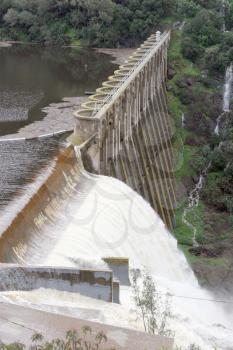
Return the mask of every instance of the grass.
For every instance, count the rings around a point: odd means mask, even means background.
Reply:
[[[182,179],[184,179],[184,177],[192,176],[196,175],[194,170],[191,166],[190,163],[193,158],[194,154],[196,150],[193,146],[185,145],[183,143],[179,145],[182,141],[182,136],[181,136],[179,141],[178,139],[174,145],[176,157],[176,170],[175,172],[176,180],[178,184],[182,182]]]
[[[201,72],[199,68],[195,66],[192,62],[184,58],[181,51],[181,46],[182,32],[178,30],[173,32],[171,44],[169,48],[168,54],[169,56],[169,61],[172,61],[180,68],[177,75],[182,75],[186,74],[192,76],[200,76]]]
[[[210,265],[214,267],[217,266],[221,266],[223,267],[228,266],[228,262],[226,258],[224,257],[210,257],[196,256],[192,254],[189,252],[190,246],[181,245],[180,247],[183,251],[190,265],[201,264],[199,263],[203,264]]]
[[[182,222],[182,217],[184,210],[187,206],[187,200],[186,198],[181,201],[181,202],[178,209],[177,208],[176,221],[175,234],[177,238],[179,244],[184,245],[192,246],[193,233],[192,229]],[[187,214],[186,218],[191,224],[195,226],[197,230],[197,234],[196,238],[199,243],[207,243],[205,240],[205,214],[205,207],[204,202],[200,201],[198,206],[193,208]]]
[[[181,245],[181,247],[186,246],[192,246],[193,231],[192,233],[192,231],[187,225],[183,224],[182,219],[183,212],[187,204],[187,200],[185,199],[183,199],[179,206],[179,207],[176,212],[176,226],[174,230],[174,233],[177,239],[179,245]]]

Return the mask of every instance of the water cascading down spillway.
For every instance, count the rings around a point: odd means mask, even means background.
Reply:
[[[58,157],[57,161],[52,165],[47,177],[42,186],[38,188],[12,222],[7,224],[0,239],[0,262],[18,264],[26,266],[35,265],[81,268],[86,267],[95,269],[103,266],[102,257],[129,258],[130,268],[141,269],[146,266],[159,288],[162,298],[168,291],[172,296],[172,309],[173,315],[169,320],[169,326],[174,331],[177,344],[184,345],[195,343],[206,349],[212,349],[213,345],[225,350],[231,346],[231,315],[226,316],[220,306],[202,301],[213,298],[209,293],[201,289],[184,256],[177,247],[177,243],[166,227],[172,227],[175,201],[172,171],[172,149],[171,145],[172,129],[167,109],[165,96],[166,56],[170,33],[150,37],[131,58],[97,92],[76,114],[76,126],[75,133],[70,139],[76,146],[68,146]],[[130,311],[132,304],[130,286],[121,289],[121,303],[127,311],[124,319],[112,312],[110,321],[114,324],[126,324],[130,326]],[[22,294],[15,292],[14,297],[5,294],[6,298],[36,304],[36,297],[28,293]],[[53,303],[70,305],[71,295],[66,296],[53,292]],[[46,304],[47,292],[39,291],[36,295],[40,302]],[[193,298],[192,302],[184,297]],[[109,303],[108,310],[112,307]]]

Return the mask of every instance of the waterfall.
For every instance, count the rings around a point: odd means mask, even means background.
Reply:
[[[197,234],[197,230],[195,226],[187,220],[187,215],[196,207],[198,207],[200,198],[200,193],[203,187],[205,179],[212,164],[211,165],[211,161],[202,172],[197,183],[194,188],[189,194],[188,199],[188,206],[184,210],[182,217],[182,222],[192,230],[193,234],[193,246],[196,247],[199,245],[196,239]],[[232,94],[233,76],[233,64],[231,63],[226,69],[224,85],[223,94],[223,111],[218,117],[216,122],[216,126],[214,130],[214,134],[219,135],[220,129],[220,123],[222,119],[226,114],[230,112],[230,106]],[[221,148],[222,144],[220,143],[217,148]]]
[[[232,63],[227,67],[225,77],[224,91],[223,104],[223,111],[228,112],[230,111],[230,105],[232,93],[233,75],[233,63]]]
[[[183,129],[185,126],[186,121],[185,120],[185,116],[183,112],[181,118],[181,124]]]
[[[223,113],[221,113],[217,119],[216,126],[214,130],[215,135],[219,135],[220,129],[220,123],[222,119],[226,114],[230,112],[230,107],[232,95],[233,77],[233,63],[231,63],[227,68],[226,70],[224,83],[223,98]]]
[[[225,32],[226,32],[226,24],[225,20],[226,12],[226,4],[225,0],[222,0],[222,4],[221,8],[220,13],[223,19],[223,24],[222,31]]]
[[[216,128],[215,126],[214,133],[219,136],[220,128],[220,123],[225,114],[226,113],[230,112],[230,106],[232,94],[233,76],[233,63],[231,63],[227,68],[225,74],[224,86],[223,99],[223,111],[217,119]],[[225,0],[222,1],[221,12],[222,16],[224,20],[223,21],[223,30],[224,34],[226,32],[225,15],[225,11],[226,5]]]
[[[198,343],[204,350],[211,349],[215,345],[222,349],[227,349],[231,343],[231,334],[229,330],[233,321],[232,314],[226,315],[220,304],[204,300],[212,300],[213,296],[199,287],[198,283],[182,252],[178,249],[176,240],[168,231],[164,224],[148,203],[139,195],[126,185],[118,180],[109,177],[93,175],[84,170],[79,152],[69,147],[57,161],[52,171],[43,185],[32,197],[21,212],[3,233],[0,240],[0,261],[4,262],[52,266],[80,267],[85,261],[90,261],[89,265],[100,266],[102,257],[128,257],[131,269],[142,269],[145,265],[152,275],[162,295],[168,293],[172,294],[172,316],[169,321],[169,326],[175,333],[176,344],[183,346],[192,343]],[[32,307],[40,307],[48,311],[59,312],[61,304],[69,308],[69,314],[77,317],[77,303],[79,297],[72,294],[53,291],[40,290],[33,292],[16,292],[0,294],[6,300],[11,302],[22,303]],[[115,317],[114,306],[107,304],[101,306],[108,314],[107,321],[119,325],[131,324],[132,311],[132,304],[130,287],[121,287],[121,317]],[[94,302],[93,309],[100,310],[99,302]],[[88,308],[90,304],[88,300],[81,305]],[[141,323],[135,320],[139,328]],[[185,297],[198,298],[193,300]],[[102,315],[98,321],[103,321]],[[50,303],[47,299],[50,294]]]

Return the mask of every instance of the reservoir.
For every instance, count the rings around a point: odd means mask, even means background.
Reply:
[[[47,48],[34,45],[24,45],[16,44],[11,47],[0,47],[0,136],[16,133],[21,128],[36,121],[43,119],[45,115],[41,110],[53,103],[59,103],[65,98],[84,96],[86,90],[93,91],[113,72],[115,65],[110,62],[109,56],[97,53],[94,51],[75,48]]]
[[[49,48],[32,45],[15,44],[9,47],[0,47],[0,135],[11,139],[11,134],[21,137],[19,130],[29,125],[33,128],[34,134],[40,134],[36,122],[42,120],[47,115],[41,110],[52,104],[60,104],[64,98],[83,96],[86,90],[93,91],[111,74],[116,66],[110,62],[111,57],[88,49],[68,48]],[[1,140],[0,145],[0,164],[1,168],[0,183],[0,214],[2,223],[6,215],[12,212],[11,201],[17,202],[26,191],[28,186],[36,181],[37,177],[47,169],[57,154],[65,145],[66,135],[54,137],[21,141],[11,141]],[[45,124],[43,133],[49,133]],[[72,110],[70,114],[72,119]]]

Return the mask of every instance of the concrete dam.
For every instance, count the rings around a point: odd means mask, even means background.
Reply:
[[[31,293],[40,289],[81,295],[108,303],[120,303],[120,286],[130,288],[129,271],[132,263],[128,248],[133,235],[151,234],[159,223],[150,221],[141,227],[134,217],[139,217],[140,206],[138,194],[143,196],[156,210],[170,229],[173,225],[175,199],[172,172],[172,150],[171,143],[172,131],[166,104],[165,88],[167,51],[171,33],[158,33],[147,40],[124,65],[119,68],[89,99],[75,115],[75,131],[69,138],[67,147],[62,149],[53,163],[45,170],[41,179],[17,206],[16,216],[6,215],[1,223],[0,250],[0,295],[11,299],[11,293]],[[170,350],[172,343],[172,339],[157,337],[156,342],[158,348],[166,345]],[[131,218],[123,217],[116,207],[122,202]],[[92,248],[89,255],[85,245],[77,238],[80,234]],[[108,206],[113,218],[108,213],[104,213],[104,217],[110,219],[104,223],[100,217]],[[150,204],[141,216],[152,215]],[[132,190],[122,186],[113,176],[129,185]],[[106,235],[100,235],[109,230],[108,241],[105,241]],[[118,227],[111,220],[117,220]],[[152,336],[149,342],[155,343]],[[126,331],[127,338],[131,332]],[[3,306],[0,311],[5,313]],[[69,244],[66,248],[65,242]]]
[[[0,331],[4,336],[2,341],[13,341],[11,330],[17,323],[24,326],[18,329],[22,341],[29,342],[33,329],[47,336],[60,336],[69,328],[89,325],[94,329],[102,329],[112,341],[116,349],[155,349],[172,349],[173,339],[144,333],[142,320],[138,317],[132,300],[131,271],[141,271],[146,266],[160,292],[163,306],[168,295],[172,296],[173,315],[169,318],[169,326],[175,334],[175,344],[186,347],[194,343],[207,350],[212,348],[211,344],[222,349],[228,349],[230,345],[228,330],[232,324],[219,305],[200,304],[200,299],[212,299],[208,292],[201,289],[183,253],[178,249],[176,240],[170,232],[174,226],[174,212],[176,205],[175,183],[173,174],[174,162],[172,144],[173,124],[168,111],[166,97],[167,53],[171,32],[157,33],[144,42],[126,62],[116,70],[75,114],[75,128],[66,145],[30,188],[16,204],[15,215],[5,215],[0,224]],[[190,303],[178,297],[185,294],[197,297]],[[221,327],[211,324],[217,313]]]
[[[88,101],[82,104],[82,109],[75,113],[75,132],[68,138],[72,145],[61,151],[51,168],[46,170],[47,174],[43,182],[18,209],[17,215],[2,223],[2,232],[0,240],[0,262],[5,263],[38,264],[42,263],[57,242],[57,235],[53,232],[58,230],[58,225],[65,227],[71,220],[67,214],[67,210],[76,196],[83,200],[78,191],[91,191],[96,174],[114,177],[122,181],[147,200],[171,230],[174,224],[175,189],[173,173],[172,134],[172,123],[167,109],[166,96],[166,89],[167,51],[170,38],[170,31],[163,34],[159,32],[143,43],[129,59],[125,65],[121,66],[109,80],[90,97]],[[45,245],[43,239],[50,240]]]

